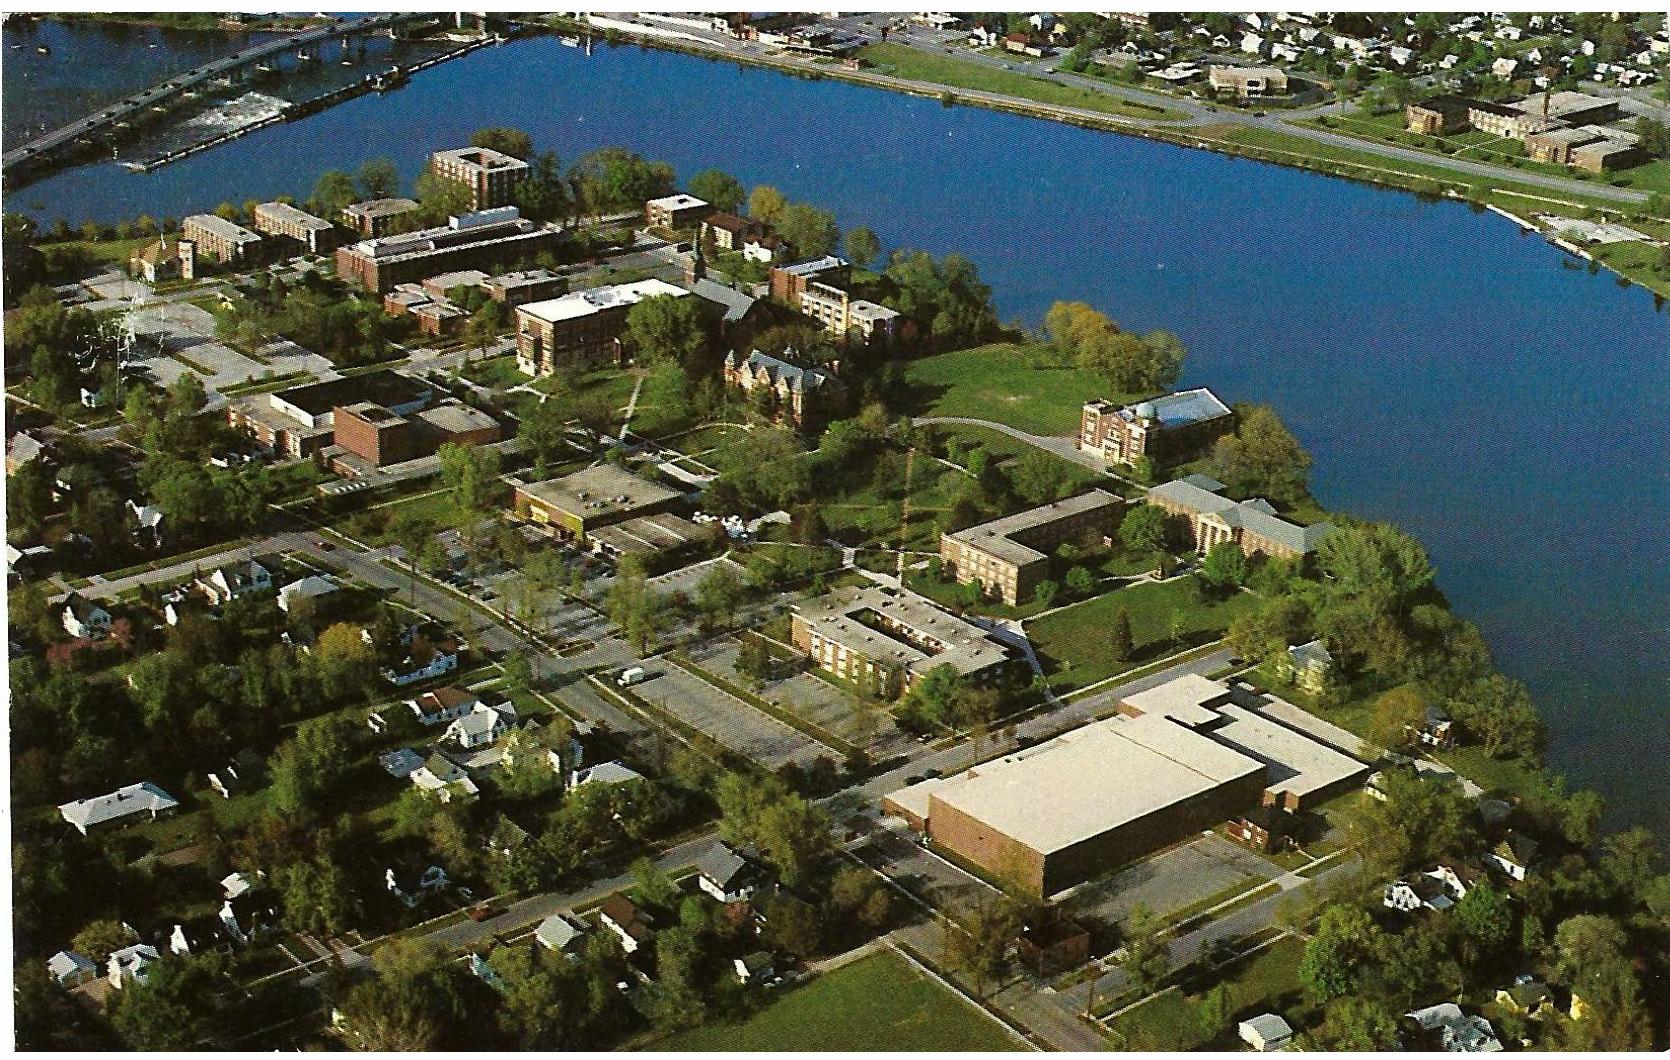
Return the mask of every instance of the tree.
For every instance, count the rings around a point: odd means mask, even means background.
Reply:
[[[1424,728],[1429,707],[1425,697],[1413,685],[1401,685],[1382,694],[1375,703],[1369,729],[1369,737],[1382,748],[1395,751],[1407,750],[1418,745],[1418,737]]]
[[[1065,578],[1065,585],[1070,592],[1077,596],[1087,596],[1095,591],[1097,584],[1096,578],[1087,568],[1080,566],[1074,566],[1068,572]]]
[[[1234,434],[1221,437],[1214,446],[1212,457],[1212,474],[1238,493],[1257,494],[1290,504],[1303,500],[1308,491],[1311,458],[1270,407],[1258,405],[1244,411]]]
[[[399,195],[402,183],[399,171],[391,160],[385,157],[379,157],[365,161],[360,168],[357,175],[357,183],[360,194],[366,199],[378,199],[395,197]]]
[[[873,231],[866,227],[860,226],[852,229],[845,235],[845,246],[848,258],[860,269],[868,269],[880,254],[881,248],[879,239]]]
[[[499,303],[487,300],[470,317],[465,326],[464,338],[467,346],[474,347],[479,355],[485,355],[487,348],[495,343],[502,329]]]
[[[1455,917],[1464,936],[1472,945],[1475,956],[1495,952],[1514,935],[1514,913],[1509,894],[1495,889],[1488,881],[1481,881],[1468,890],[1456,907]]]
[[[1019,926],[1013,910],[1008,903],[998,899],[987,899],[973,904],[943,920],[942,958],[952,970],[973,981],[977,996],[983,996],[988,985],[1002,976],[1007,963],[1007,953]]]
[[[1264,602],[1256,609],[1239,614],[1232,620],[1227,634],[1228,640],[1239,656],[1257,662],[1267,662],[1285,652],[1288,645],[1306,641],[1309,627],[1309,612],[1303,602],[1292,597],[1277,597]]]
[[[1341,1052],[1382,1052],[1397,1049],[1399,1041],[1397,1012],[1378,999],[1363,997],[1340,997],[1328,1004],[1323,1022],[1313,1034],[1313,1046],[1323,1050]]]
[[[1167,512],[1156,505],[1145,504],[1136,506],[1125,515],[1119,527],[1120,541],[1127,550],[1136,555],[1158,554],[1164,551],[1168,539]]]
[[[1156,990],[1170,968],[1170,947],[1161,937],[1162,923],[1145,905],[1138,903],[1129,912],[1123,928],[1123,952],[1119,959],[1119,965],[1126,975],[1128,981],[1143,997]]]
[[[485,446],[467,446],[449,442],[441,446],[438,452],[443,484],[453,491],[456,505],[466,512],[483,512],[491,507],[501,489],[500,475],[501,459],[498,450]]]
[[[1246,579],[1247,561],[1239,544],[1233,541],[1220,541],[1209,549],[1202,563],[1199,577],[1200,581],[1211,593],[1221,596],[1227,596]]]
[[[514,203],[528,219],[542,223],[557,221],[563,218],[571,205],[568,186],[563,176],[558,158],[554,152],[546,151],[532,158],[528,172],[517,184],[513,192]]]
[[[1325,908],[1315,934],[1308,942],[1297,973],[1307,998],[1313,1003],[1323,1003],[1352,994],[1361,982],[1371,958],[1381,944],[1382,934],[1366,911],[1357,906],[1335,902]]]
[[[1016,492],[1024,499],[1034,505],[1040,505],[1059,498],[1068,485],[1067,468],[1057,457],[1042,450],[1030,448],[1016,463],[1011,476]]]
[[[637,890],[643,901],[652,906],[670,909],[676,906],[681,894],[677,885],[668,874],[647,857],[640,856],[630,867],[637,884]]]
[[[133,936],[121,923],[113,919],[94,920],[76,933],[71,944],[73,950],[86,956],[102,967],[110,953],[127,945],[133,940]]]
[[[291,866],[282,875],[282,898],[286,924],[294,931],[310,933],[325,938],[337,937],[353,928],[362,908],[348,873],[333,859],[321,857]]]
[[[519,424],[518,434],[523,440],[523,445],[532,458],[532,476],[535,481],[542,481],[549,477],[551,464],[568,449],[567,419],[558,400],[549,396],[528,404]]]
[[[1049,579],[1045,579],[1039,582],[1034,588],[1033,599],[1040,607],[1046,609],[1050,607],[1059,594],[1060,588],[1059,583]]]
[[[1391,874],[1453,858],[1465,852],[1475,833],[1471,825],[1471,802],[1455,787],[1401,771],[1386,771],[1382,787],[1384,801],[1370,799],[1361,818],[1362,849],[1368,862]]]
[[[750,192],[748,200],[748,213],[749,217],[767,224],[774,224],[787,205],[787,200],[776,188],[765,185],[758,185]]]
[[[692,176],[688,182],[689,194],[709,203],[717,210],[733,214],[741,208],[745,197],[744,188],[735,177],[720,169],[706,169]]]
[[[415,194],[421,206],[421,220],[426,223],[443,223],[447,217],[466,214],[471,211],[473,200],[471,188],[466,183],[440,176],[426,169],[417,179],[415,186]]]
[[[772,222],[782,237],[794,247],[797,255],[807,258],[819,257],[832,253],[840,244],[841,234],[832,213],[806,203],[790,203],[783,207]]]
[[[472,146],[500,152],[521,160],[527,160],[533,156],[533,146],[531,137],[525,132],[516,128],[494,126],[480,129],[473,133],[470,141]]]
[[[1448,701],[1452,717],[1469,733],[1479,738],[1486,751],[1496,757],[1516,757],[1534,759],[1540,754],[1545,736],[1544,724],[1524,684],[1498,673],[1493,673],[1466,686]]]
[[[298,727],[294,738],[281,745],[272,766],[272,797],[275,806],[286,813],[294,813],[308,806],[315,806],[349,774],[353,766],[359,727],[342,714],[332,714],[304,721]]]
[[[745,588],[733,565],[723,561],[716,564],[697,584],[695,596],[697,605],[710,622],[716,622],[725,617],[733,614],[742,601]]]
[[[146,982],[130,982],[120,992],[111,1015],[112,1026],[132,1049],[151,1051],[180,1051],[201,1049],[216,1029],[214,1016],[220,985],[217,981],[224,970],[224,959],[216,955],[163,960],[150,968]]]
[[[1215,1039],[1228,1028],[1235,1006],[1227,983],[1220,982],[1205,993],[1200,1000],[1196,1013],[1202,1035],[1209,1042]]]
[[[1110,624],[1109,637],[1109,654],[1115,662],[1129,662],[1135,654],[1135,645],[1129,611],[1121,606],[1115,612]]]
[[[628,337],[645,361],[652,363],[673,363],[685,368],[687,373],[693,376],[703,367],[702,361],[708,347],[709,339],[697,298],[679,298],[668,295],[646,298],[631,306],[626,317]]]
[[[327,170],[317,179],[310,196],[310,204],[316,213],[334,221],[343,208],[359,200],[361,196],[351,175],[341,170]]]

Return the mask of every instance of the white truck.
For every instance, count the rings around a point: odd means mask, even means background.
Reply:
[[[640,682],[646,678],[646,672],[642,666],[634,666],[624,670],[617,679],[617,686],[624,688]]]

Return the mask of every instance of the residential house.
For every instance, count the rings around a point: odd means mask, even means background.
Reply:
[[[1445,1052],[1496,1052],[1503,1050],[1489,1021],[1478,1015],[1467,1015],[1452,1001],[1406,1013],[1406,1018],[1411,1021],[1418,1032],[1418,1037],[1427,1050],[1441,1050]]]
[[[413,908],[426,896],[443,889],[451,882],[444,868],[431,864],[418,875],[404,869],[399,872],[394,868],[388,868],[385,873],[386,889],[408,908]]]
[[[439,751],[433,753],[408,775],[413,784],[422,791],[435,792],[443,803],[450,802],[455,793],[471,797],[479,794],[479,789],[467,771]]]
[[[46,961],[49,974],[58,985],[67,988],[72,988],[97,978],[98,974],[98,967],[92,960],[81,954],[73,951],[59,951]]]
[[[1321,640],[1317,639],[1299,645],[1291,646],[1275,660],[1276,676],[1311,694],[1320,694],[1324,689],[1333,665],[1333,658]]]
[[[429,727],[450,723],[472,711],[480,702],[479,697],[465,690],[452,686],[445,686],[421,694],[415,698],[405,701],[421,725]]]
[[[748,847],[734,848],[722,841],[715,841],[696,861],[698,888],[723,904],[749,899],[766,881],[765,873],[757,860],[757,852]]]
[[[1534,839],[1521,833],[1510,831],[1483,857],[1486,863],[1515,881],[1520,882],[1525,880],[1536,858],[1538,845]]]
[[[636,953],[653,938],[653,922],[643,910],[623,893],[616,892],[609,895],[598,909],[600,923],[616,935],[624,952],[628,954]]]
[[[400,663],[382,668],[382,676],[395,685],[402,686],[437,677],[457,669],[459,646],[456,640],[433,623],[425,623],[408,628],[402,638],[407,650]]]
[[[466,713],[458,717],[450,723],[443,736],[443,740],[454,742],[463,750],[471,750],[491,745],[500,739],[516,724],[518,716],[515,706],[509,700],[491,705],[479,702]]]
[[[542,920],[535,931],[535,940],[547,950],[568,954],[574,953],[581,945],[589,929],[584,923],[561,913],[556,913]]]
[[[169,937],[169,950],[180,957],[218,950],[229,950],[233,941],[218,917],[197,917],[191,920],[176,922]]]
[[[1532,1019],[1540,1019],[1558,1010],[1552,990],[1529,973],[1517,976],[1512,986],[1498,989],[1495,995],[1495,1002],[1508,1011]]]
[[[1291,1041],[1294,1032],[1286,1020],[1278,1014],[1262,1013],[1238,1024],[1238,1036],[1255,1051],[1262,1052],[1283,1051]]]
[[[218,606],[250,593],[272,588],[272,567],[261,561],[252,559],[241,563],[227,564],[216,568],[208,574],[195,579],[194,585],[206,598],[211,605]]]
[[[142,505],[133,499],[128,499],[126,506],[135,521],[134,536],[142,544],[152,548],[160,548],[164,542],[164,525],[165,517],[161,508],[151,505]]]
[[[758,950],[733,959],[733,969],[740,984],[747,985],[758,985],[767,983],[776,977],[776,959],[770,951]]]
[[[530,838],[529,833],[521,826],[501,812],[495,820],[494,827],[485,844],[486,849],[492,854],[499,857],[509,857],[523,848]]]
[[[129,982],[147,983],[151,967],[161,959],[160,953],[154,945],[135,943],[112,952],[107,959],[107,978],[113,989],[121,989]]]
[[[1453,723],[1444,707],[1435,704],[1427,707],[1419,728],[1407,726],[1421,745],[1442,749],[1453,747],[1456,741]]]
[[[101,639],[109,633],[113,618],[106,609],[72,591],[63,601],[62,626],[72,637],[89,640]]]
[[[77,829],[84,836],[100,826],[123,823],[142,813],[153,820],[178,808],[178,801],[158,786],[147,781],[128,785],[108,794],[61,804],[58,809],[63,819]]]
[[[621,784],[644,779],[642,775],[618,761],[608,761],[594,766],[575,770],[570,775],[570,787],[579,787],[590,783],[607,784]],[[555,759],[557,752],[553,750],[547,753]]]
[[[239,943],[247,945],[260,935],[275,929],[279,922],[282,911],[276,896],[263,886],[248,886],[226,897],[217,915],[228,935]]]
[[[1387,885],[1383,892],[1382,903],[1384,907],[1402,912],[1411,912],[1423,908],[1441,912],[1452,907],[1465,896],[1468,888],[1455,872],[1447,866],[1439,866],[1414,876],[1408,880],[1398,879]]]
[[[309,575],[284,586],[279,590],[277,602],[280,609],[288,614],[294,605],[301,601],[304,608],[313,602],[336,592],[340,587],[334,579],[325,575]]]

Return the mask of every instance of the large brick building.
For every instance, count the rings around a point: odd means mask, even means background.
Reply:
[[[901,337],[907,318],[895,310],[864,299],[856,299],[844,288],[815,280],[805,284],[800,296],[799,311],[818,321],[828,333],[843,342],[865,344],[876,343],[887,344]]]
[[[1405,123],[1407,130],[1425,135],[1445,135],[1473,130],[1525,141],[1532,157],[1564,164],[1582,164],[1567,158],[1553,159],[1540,156],[1530,141],[1540,135],[1563,132],[1568,134],[1584,126],[1600,126],[1619,119],[1621,113],[1618,101],[1571,91],[1539,92],[1517,102],[1486,101],[1445,93],[1405,106]],[[1600,129],[1598,139],[1622,140],[1627,134]],[[1614,146],[1612,169],[1636,163],[1625,161]],[[1552,144],[1570,138],[1566,135],[1542,144],[1545,153]]]
[[[520,370],[529,376],[548,375],[575,365],[622,360],[626,354],[622,339],[630,307],[649,297],[687,297],[690,292],[658,279],[650,279],[574,292],[557,298],[525,304],[516,308],[517,363]]]
[[[431,173],[437,177],[462,184],[470,190],[470,209],[477,211],[510,205],[513,201],[516,187],[529,170],[528,162],[489,148],[470,147],[435,152],[431,155],[429,167]]]
[[[1234,412],[1207,389],[1199,388],[1119,407],[1103,399],[1085,403],[1081,412],[1080,450],[1113,463],[1130,464],[1145,458],[1156,466],[1181,459],[1201,450],[1234,427]]]
[[[888,794],[883,807],[925,833],[939,847],[1039,896],[1050,896],[1263,804],[1298,811],[1357,786],[1369,771],[1364,763],[1257,710],[1237,705],[1227,686],[1192,675],[1125,699],[1117,716],[1074,729],[1046,743],[1009,754],[948,777],[923,781]]]
[[[1303,556],[1313,552],[1332,527],[1326,522],[1302,526],[1281,518],[1267,501],[1260,498],[1238,502],[1222,495],[1223,485],[1205,476],[1191,475],[1186,478],[1155,486],[1146,493],[1145,502],[1161,508],[1187,524],[1198,551],[1203,554],[1220,542],[1233,541],[1248,557],[1259,554],[1286,558]]]
[[[614,465],[605,463],[567,476],[535,483],[514,483],[514,505],[518,514],[534,523],[551,527],[567,538],[583,542],[602,528],[670,510],[679,504],[683,495],[678,491],[648,480]]]
[[[409,224],[409,217],[420,209],[420,203],[408,198],[382,198],[355,203],[343,208],[342,215],[344,222],[361,236],[368,239],[382,237],[406,229]]]
[[[816,282],[835,288],[844,288],[851,280],[851,264],[833,254],[819,258],[772,267],[769,277],[770,297],[799,309],[803,295],[811,283]]]
[[[335,226],[329,222],[286,203],[274,201],[256,205],[253,214],[253,227],[263,234],[292,240],[303,246],[311,253],[327,253],[335,247]]]
[[[1038,583],[1049,577],[1051,553],[1065,543],[1097,548],[1116,528],[1124,508],[1124,500],[1100,489],[961,530],[941,534],[940,555],[946,576],[961,582],[978,582],[985,593],[1013,606],[1031,599]]]
[[[433,406],[402,414],[370,401],[363,401],[335,409],[333,416],[333,444],[355,459],[339,460],[345,473],[356,474],[365,466],[380,467],[431,455],[447,444],[470,446],[496,443],[502,439],[502,427],[493,417],[482,411],[450,399]]]
[[[756,400],[763,394],[767,395],[776,420],[798,427],[814,426],[828,421],[846,411],[848,394],[845,384],[831,372],[821,367],[803,366],[792,361],[755,350],[746,355],[737,350],[729,354],[724,362],[723,377],[727,386],[735,387]]]
[[[526,220],[513,205],[451,218],[446,226],[369,239],[337,249],[335,257],[337,276],[381,295],[401,283],[416,282],[438,273],[470,269],[491,271],[519,265],[541,253],[555,253],[563,237],[561,231]]]
[[[1012,652],[978,627],[939,608],[930,601],[910,591],[896,593],[874,587],[857,590],[840,590],[797,606],[791,618],[791,642],[820,667],[840,677],[867,684],[886,695],[901,693],[934,668],[949,666],[962,676],[981,681],[995,680],[1012,663]]]
[[[1274,67],[1215,66],[1210,66],[1208,75],[1211,88],[1216,91],[1229,93],[1239,98],[1250,99],[1286,95],[1288,91],[1288,78],[1284,71]]]
[[[332,444],[336,409],[370,402],[398,416],[409,416],[430,405],[436,399],[433,386],[393,371],[382,371],[305,385],[234,401],[228,408],[229,424],[247,431],[260,444],[291,459],[311,456]]]
[[[713,207],[706,201],[687,194],[680,193],[650,200],[645,203],[645,221],[648,226],[675,229],[689,228],[700,224],[703,219],[713,212]]]

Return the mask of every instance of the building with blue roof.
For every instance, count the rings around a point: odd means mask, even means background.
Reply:
[[[1234,428],[1234,412],[1207,388],[1198,388],[1121,406],[1102,399],[1085,403],[1081,413],[1080,449],[1112,463],[1131,465],[1144,458],[1157,466],[1191,456]]]

